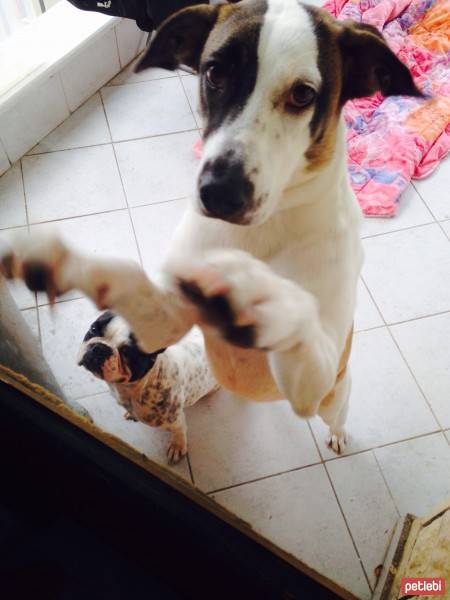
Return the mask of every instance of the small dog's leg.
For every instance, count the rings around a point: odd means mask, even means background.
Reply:
[[[349,398],[351,390],[351,377],[348,365],[345,374],[341,381],[337,383],[332,397],[329,403],[324,402],[320,406],[318,412],[322,419],[329,427],[329,433],[326,442],[331,449],[338,454],[344,453],[347,441],[347,434],[345,428],[345,423],[348,411]]]
[[[58,296],[72,289],[78,289],[92,299],[100,309],[109,308],[121,315],[126,319],[137,336],[144,350],[152,352],[174,343],[186,334],[192,326],[190,318],[173,293],[160,289],[150,281],[141,267],[132,261],[115,259],[111,260],[100,259],[79,253],[66,246],[58,236],[35,234],[29,236],[17,237],[10,249],[0,250],[0,270],[6,277],[23,279],[31,290],[47,292],[51,303]]]
[[[138,419],[133,416],[129,411],[126,411],[124,414],[124,419],[127,420],[131,421],[138,422]]]
[[[187,453],[187,428],[184,413],[181,409],[180,414],[175,422],[169,425],[164,426],[164,428],[171,432],[171,440],[167,452],[168,459],[170,464],[177,464]]]

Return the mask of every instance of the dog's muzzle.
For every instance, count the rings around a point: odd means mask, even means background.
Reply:
[[[219,158],[212,161],[207,161],[199,176],[198,183],[199,196],[205,215],[231,222],[238,223],[251,206],[254,188],[245,173],[242,163],[237,161],[230,161],[224,158]]]
[[[79,362],[79,366],[83,366],[89,371],[102,377],[103,371],[103,366],[106,360],[108,360],[113,354],[113,350],[108,346],[100,342],[95,342],[97,343],[90,344]]]

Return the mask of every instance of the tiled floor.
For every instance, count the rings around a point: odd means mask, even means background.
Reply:
[[[222,392],[187,410],[190,440],[189,462],[182,462],[175,471],[246,520],[261,534],[360,597],[369,598],[376,581],[374,569],[381,564],[395,524],[403,512],[424,513],[450,495],[450,164],[448,158],[429,179],[414,184],[403,196],[397,217],[391,220],[365,220],[362,233],[366,259],[359,291],[354,347],[352,355],[353,387],[349,420],[350,440],[346,456],[337,459],[324,445],[325,428],[317,419],[310,423],[295,418],[286,402],[254,406]],[[7,237],[14,231],[57,225],[73,243],[101,255],[115,255],[139,260],[152,276],[157,270],[191,189],[195,162],[191,148],[200,135],[195,77],[156,69],[134,76],[128,67],[80,108],[0,179],[0,230]],[[122,413],[109,396],[104,385],[76,366],[77,346],[97,310],[76,292],[61,299],[52,311],[43,296],[36,297],[19,285],[11,288],[27,322],[41,340],[43,350],[67,396],[79,399],[101,426],[119,435],[156,460],[165,463],[166,434],[122,419]]]

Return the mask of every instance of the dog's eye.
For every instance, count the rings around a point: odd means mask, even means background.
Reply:
[[[206,80],[209,86],[214,89],[219,90],[223,90],[225,86],[226,78],[226,72],[224,67],[218,63],[212,63],[206,71]]]
[[[292,88],[286,103],[286,107],[288,111],[293,112],[297,112],[302,109],[310,105],[314,100],[316,96],[316,92],[313,88],[308,85],[304,84],[297,84]]]

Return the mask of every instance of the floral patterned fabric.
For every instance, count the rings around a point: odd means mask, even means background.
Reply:
[[[363,211],[367,216],[390,217],[394,215],[399,198],[412,178],[421,178],[429,175],[450,149],[450,0],[328,0],[323,7],[339,20],[350,19],[375,26],[382,32],[391,49],[410,69],[418,87],[430,98],[426,101],[407,97],[394,97],[384,98],[378,93],[371,97],[349,101],[343,109],[348,131],[349,171],[352,186],[357,196]]]

